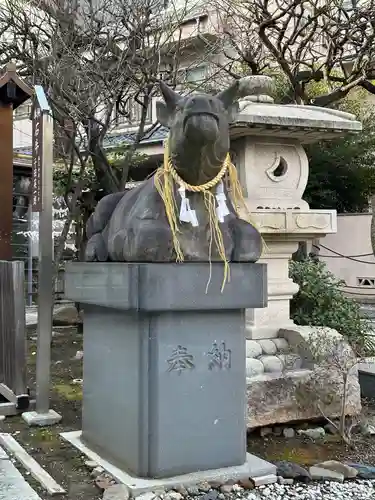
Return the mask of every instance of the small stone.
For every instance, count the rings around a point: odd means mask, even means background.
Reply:
[[[183,495],[179,492],[175,491],[171,490],[173,491],[169,491],[165,497],[165,500],[181,500],[183,499]]]
[[[354,468],[350,466],[334,460],[331,460],[316,464],[316,467],[322,468],[333,471],[343,474],[345,479],[351,479],[355,478],[358,474],[358,471]]]
[[[233,485],[227,484],[225,484],[220,487],[221,494],[222,493],[223,493],[227,495],[231,493],[232,493],[233,489]]]
[[[282,477],[285,479],[293,479],[302,482],[311,482],[311,477],[308,471],[299,465],[292,462],[284,461],[278,461],[273,463],[277,466],[277,475]]]
[[[114,485],[115,484],[115,480],[113,478],[106,474],[104,474],[97,477],[96,476],[95,483],[96,485],[99,489],[104,490],[108,489],[109,487]]]
[[[309,472],[313,480],[330,481],[343,482],[344,480],[344,475],[341,473],[331,470],[322,468],[318,466],[313,466],[309,468]]]
[[[260,360],[252,358],[246,358],[246,377],[249,378],[259,375],[263,374],[264,372],[264,366],[262,362]]]
[[[6,417],[4,415],[0,415],[0,422],[4,421]]]
[[[194,496],[199,496],[201,493],[197,486],[190,486],[186,488],[186,489],[189,495]]]
[[[217,500],[225,500],[226,498],[225,494],[221,493],[219,493],[217,498],[219,499]]]
[[[267,373],[281,373],[283,369],[283,365],[281,361],[277,356],[268,355],[264,355],[260,357],[260,361],[262,362],[264,367],[264,371]]]
[[[316,440],[321,439],[325,437],[325,432],[324,428],[320,427],[316,427],[318,428],[312,428],[304,430],[298,430],[298,434],[306,436],[312,439],[312,440]]]
[[[83,351],[77,351],[76,354],[73,359],[76,360],[82,360],[83,358]]]
[[[267,475],[250,478],[254,481],[255,487],[265,488],[265,484],[266,485],[272,484],[277,482],[277,477],[273,474],[269,474]]]
[[[272,428],[268,427],[262,427],[260,430],[260,436],[264,438],[265,437],[269,435],[273,434],[273,432]]]
[[[258,342],[254,340],[246,340],[246,357],[249,358],[257,358],[262,355],[262,349]]]
[[[349,462],[349,463],[346,464],[355,469],[359,472],[358,473],[357,477],[361,479],[370,480],[371,480],[375,479],[375,467],[373,466]]]
[[[233,485],[233,491],[237,493],[242,492],[243,490],[243,489],[240,485],[236,483],[236,484]]]
[[[280,476],[278,476],[278,480],[279,484],[284,485],[292,485],[294,482],[294,480],[290,478],[284,478]]]
[[[268,339],[263,339],[265,340],[259,340],[258,342],[260,345],[264,354],[269,355],[275,355],[277,351],[277,348],[275,344],[272,340]]]
[[[84,464],[87,468],[92,469],[94,469],[98,467],[98,466],[97,462],[90,460],[88,460],[84,462]]]
[[[286,339],[282,338],[274,338],[276,339],[272,339],[272,340],[276,346],[278,352],[288,352],[290,349],[289,345]]]
[[[246,495],[246,499],[249,500],[259,500],[259,498],[258,494],[254,493],[247,493]],[[277,497],[277,500],[279,500],[279,497]]]
[[[278,426],[277,426],[273,428],[273,432],[275,436],[279,437],[282,436],[283,431],[282,427]]]
[[[92,471],[91,473],[91,477],[95,478],[103,474],[104,473],[104,469],[101,467],[96,465]]]
[[[210,484],[206,481],[197,484],[198,489],[204,492],[209,492],[211,488]]]
[[[53,325],[56,326],[76,325],[82,322],[82,319],[76,308],[74,304],[65,304],[55,308],[53,315]]]
[[[163,498],[164,498],[165,494],[166,494],[166,490],[164,488],[160,487],[159,487],[154,490],[153,491],[156,497]],[[183,496],[186,496],[187,494],[186,490],[185,489],[186,495]],[[183,495],[183,494],[181,491],[180,493]],[[176,490],[177,492],[177,488],[175,488]]]
[[[200,497],[200,500],[217,500],[218,496],[219,496],[219,492],[216,490],[211,490]]]
[[[283,432],[284,437],[290,439],[295,437],[295,432],[293,428],[285,428],[284,427]]]
[[[128,500],[130,496],[130,492],[128,488],[123,484],[116,484],[112,486],[111,486],[104,491],[103,500]]]
[[[75,385],[83,385],[83,379],[73,379],[72,384]]]
[[[255,487],[254,481],[250,478],[246,478],[248,479],[243,479],[239,481],[240,486],[244,489],[247,490],[253,490]]]
[[[155,493],[153,492],[145,492],[135,497],[136,499],[137,500],[154,500],[155,498]]]

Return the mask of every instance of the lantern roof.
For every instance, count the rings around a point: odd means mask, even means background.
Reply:
[[[240,101],[240,110],[231,126],[231,138],[235,138],[250,135],[255,135],[265,137],[277,137],[297,140],[302,143],[310,143],[324,139],[333,139],[348,133],[358,133],[362,131],[362,124],[352,114],[337,110],[307,105],[289,105],[275,104],[270,96],[251,96]]]
[[[3,73],[0,77],[0,103],[6,105],[12,104],[14,109],[15,109],[32,96],[33,91],[17,74],[16,69],[16,65],[12,63],[8,63],[3,71]]]

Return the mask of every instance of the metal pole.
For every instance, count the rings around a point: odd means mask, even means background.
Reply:
[[[53,199],[53,127],[52,118],[48,111],[42,111],[42,157],[41,161],[42,183],[42,209],[39,215],[39,252],[38,307],[38,333],[36,379],[36,409],[37,413],[47,414],[49,410],[51,349],[52,327],[53,299],[52,281],[53,277],[53,239],[52,235],[53,223],[52,203]]]
[[[29,306],[32,306],[33,282],[33,243],[31,235],[28,240],[28,269],[27,286],[28,302]],[[30,234],[32,233],[33,225],[33,218],[31,204],[31,199],[29,200],[28,217],[28,226]]]

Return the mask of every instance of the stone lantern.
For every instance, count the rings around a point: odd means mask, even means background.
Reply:
[[[362,127],[353,115],[332,109],[297,105],[277,105],[267,94],[242,98],[240,108],[231,131],[231,146],[234,158],[245,193],[247,204],[254,222],[262,234],[265,243],[262,261],[268,265],[268,308],[247,311],[247,382],[249,399],[248,426],[252,427],[318,416],[315,410],[298,408],[294,401],[295,388],[310,382],[315,368],[307,363],[300,346],[305,343],[311,328],[296,326],[290,318],[290,301],[299,288],[288,276],[289,261],[301,241],[311,241],[336,231],[336,210],[312,210],[302,197],[307,184],[309,171],[308,159],[303,145],[325,139],[334,139],[348,132],[360,132]],[[355,413],[360,406],[358,380],[353,379],[353,389],[347,409],[348,413]],[[264,78],[264,88],[269,89],[269,79]],[[328,411],[334,415],[337,409],[334,404]]]

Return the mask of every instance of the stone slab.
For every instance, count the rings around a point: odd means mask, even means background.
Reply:
[[[10,460],[2,460],[0,463],[0,500],[41,500],[40,496],[33,490]]]
[[[332,481],[336,481],[342,483],[344,480],[344,474],[343,474],[339,472],[317,466],[313,466],[309,468],[309,472],[313,480]]]
[[[279,374],[265,374],[247,378],[247,428],[251,429],[294,421],[303,421],[321,418],[321,412],[317,404],[317,398],[308,395],[316,394],[321,389],[320,380],[315,379],[314,371],[307,369],[302,369]],[[331,387],[334,395],[324,406],[325,414],[333,418],[339,416],[341,411],[341,401],[340,392],[337,387],[339,383],[331,373],[327,380],[327,387]],[[346,403],[346,415],[357,415],[362,410],[357,377],[350,377],[348,396]],[[308,398],[311,404],[306,404]]]
[[[247,460],[245,464],[238,466],[198,472],[160,479],[148,479],[136,477],[120,469],[103,458],[84,444],[81,439],[81,431],[68,432],[61,433],[61,437],[70,443],[91,460],[94,461],[113,477],[118,482],[126,485],[134,496],[146,492],[155,490],[162,488],[169,488],[180,485],[191,486],[206,481],[216,481],[223,482],[248,478],[254,479],[267,477],[267,481],[272,482],[276,482],[276,466],[250,454],[247,454]]]
[[[41,414],[35,411],[29,412],[24,412],[22,415],[23,420],[30,426],[39,426],[41,427],[54,425],[60,422],[63,417],[53,410],[48,410],[50,412]]]
[[[265,264],[237,263],[230,263],[230,280],[221,292],[224,268],[222,263],[184,263],[90,263],[70,262],[66,264],[65,279],[65,297],[80,303],[125,310],[146,311],[228,310],[265,307],[267,303],[267,269]]]
[[[7,449],[22,465],[41,485],[51,496],[56,495],[64,494],[65,490],[50,476],[44,468],[40,466],[38,462],[30,456],[22,446],[8,433],[2,433],[0,436],[0,443],[7,448]]]

